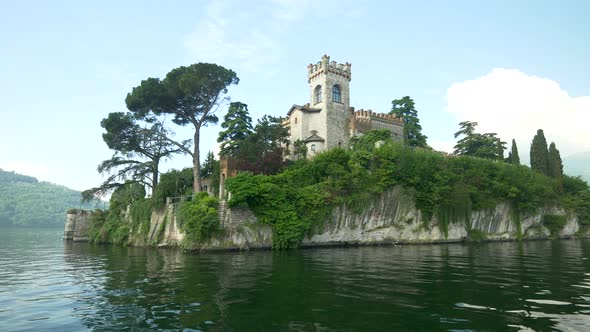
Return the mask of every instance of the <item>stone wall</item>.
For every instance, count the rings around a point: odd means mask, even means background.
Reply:
[[[66,215],[66,222],[64,232],[64,240],[69,241],[80,242],[84,242],[89,240],[88,235],[89,228],[93,212],[88,210],[70,210]]]

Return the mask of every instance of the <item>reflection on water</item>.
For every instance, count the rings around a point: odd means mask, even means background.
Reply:
[[[123,330],[296,331],[487,330],[543,331],[552,329],[582,331],[590,330],[590,263],[587,259],[590,248],[590,240],[511,242],[476,245],[442,245],[370,247],[333,249],[314,249],[286,252],[210,253],[184,253],[180,250],[115,247],[61,242],[61,232],[8,230],[0,235],[0,320],[4,330],[38,330],[73,331],[88,329],[99,331]]]

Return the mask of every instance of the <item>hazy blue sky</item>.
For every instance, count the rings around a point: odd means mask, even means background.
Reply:
[[[0,168],[36,176],[41,179],[81,190],[101,184],[95,166],[112,155],[102,140],[100,122],[110,112],[125,110],[124,97],[146,77],[162,77],[173,68],[198,62],[214,62],[236,71],[241,81],[228,92],[232,100],[247,103],[255,119],[265,114],[283,116],[293,104],[304,104],[309,100],[306,66],[327,54],[336,62],[352,62],[351,103],[353,107],[389,112],[392,100],[409,94],[415,100],[424,131],[433,147],[450,150],[455,142],[452,135],[458,128],[457,123],[465,120],[478,121],[482,132],[496,131],[506,142],[516,137],[522,159],[527,159],[529,144],[537,128],[544,128],[548,141],[555,141],[563,156],[590,150],[590,49],[590,1],[579,1],[333,1],[277,0],[263,1],[2,1],[0,10]],[[204,129],[201,151],[214,149],[218,127]],[[189,157],[179,157],[163,166],[176,168],[191,167]],[[191,130],[176,127],[177,138],[191,138]]]

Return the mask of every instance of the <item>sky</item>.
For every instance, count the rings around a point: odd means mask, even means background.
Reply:
[[[80,190],[98,186],[104,180],[95,167],[113,154],[102,140],[101,120],[111,112],[126,111],[124,100],[127,94],[149,76],[162,78],[173,68],[200,62],[215,63],[235,71],[240,79],[239,85],[229,87],[230,100],[247,103],[254,120],[265,115],[284,116],[292,105],[310,102],[306,65],[318,62],[325,53],[335,62],[352,62],[351,107],[389,113],[392,100],[406,96],[414,98],[424,133],[433,148],[451,152],[456,142],[453,135],[461,121],[477,121],[479,132],[495,132],[505,141],[516,140],[522,160],[527,163],[530,143],[538,128],[542,128],[548,141],[554,141],[564,158],[590,153],[590,22],[590,1],[364,1],[334,0],[186,1],[24,1],[0,1],[0,168]],[[210,150],[217,150],[217,125],[202,130],[201,159]],[[190,156],[177,156],[163,164],[163,169],[191,167]],[[192,138],[191,128],[171,125],[178,139]],[[228,105],[220,109],[222,116]]]

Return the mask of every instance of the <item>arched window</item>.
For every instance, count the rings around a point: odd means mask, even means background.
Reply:
[[[341,102],[341,89],[339,85],[334,85],[332,91],[332,98],[334,102]]]
[[[312,152],[316,152],[316,145],[314,144],[311,145],[311,150]]]
[[[321,86],[319,85],[315,87],[314,93],[315,103],[318,103],[322,101],[322,95]]]

